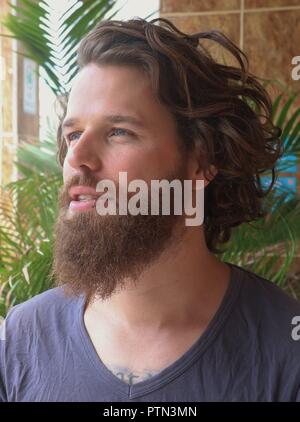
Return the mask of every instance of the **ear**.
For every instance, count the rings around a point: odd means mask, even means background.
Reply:
[[[205,179],[204,174],[202,168],[202,164],[204,152],[201,146],[200,142],[195,142],[195,147],[187,154],[189,155],[188,160],[188,175],[189,179],[193,181],[193,185],[196,184],[196,180],[204,180],[204,188],[211,182],[218,173],[218,169],[213,165],[209,165],[209,173]]]

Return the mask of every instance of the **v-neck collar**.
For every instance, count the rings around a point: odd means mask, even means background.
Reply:
[[[84,322],[84,313],[85,299],[82,295],[77,303],[77,322],[78,329],[85,354],[91,366],[92,371],[97,373],[113,391],[117,391],[127,398],[134,399],[159,389],[179,376],[183,373],[200,358],[203,353],[212,343],[220,331],[231,311],[238,294],[243,273],[241,268],[232,263],[224,262],[231,267],[230,280],[227,288],[220,305],[206,328],[199,338],[194,342],[188,350],[171,364],[150,378],[134,384],[130,385],[126,383],[113,374],[104,364],[97,353],[86,329]]]

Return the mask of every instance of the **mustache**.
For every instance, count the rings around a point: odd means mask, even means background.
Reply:
[[[96,190],[97,185],[102,179],[97,179],[94,175],[87,173],[82,174],[77,174],[70,177],[64,184],[60,190],[58,195],[58,199],[59,209],[65,212],[69,206],[72,199],[68,191],[74,186],[78,186],[78,185],[82,186],[91,187]],[[118,205],[119,185],[118,183],[114,181],[116,188],[116,204]],[[128,192],[128,199],[133,196],[134,196],[135,192]]]
[[[69,179],[68,179],[64,185],[63,189],[68,191],[71,187],[78,185],[82,185],[95,188],[96,190],[96,186],[100,179],[97,179],[94,175],[86,173],[87,174],[82,174],[74,175]]]
[[[81,174],[77,174],[70,177],[64,184],[59,192],[59,196],[58,200],[60,208],[64,208],[70,205],[71,198],[69,194],[69,189],[74,186],[81,185],[94,188],[95,190],[97,184],[100,180],[96,178],[93,174],[87,173],[83,173]]]

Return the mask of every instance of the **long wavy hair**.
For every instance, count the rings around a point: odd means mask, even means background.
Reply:
[[[182,146],[188,150],[193,149],[196,143],[200,144],[202,155],[202,165],[205,177],[211,178],[210,165],[215,166],[218,170],[217,174],[205,189],[204,231],[207,247],[211,252],[220,253],[217,245],[227,242],[230,238],[232,227],[255,220],[265,215],[262,201],[272,188],[276,179],[275,164],[282,153],[281,130],[273,124],[271,119],[272,107],[270,96],[256,77],[247,70],[249,66],[247,56],[228,38],[218,30],[205,31],[193,34],[183,33],[165,18],[159,18],[148,21],[138,18],[126,21],[110,20],[103,20],[83,38],[78,49],[77,61],[80,69],[90,63],[137,66],[145,71],[151,81],[153,92],[162,103],[167,106],[174,117]],[[218,63],[204,46],[203,40],[208,40],[217,44],[219,48],[226,50],[237,62],[236,66]],[[62,165],[66,154],[66,145],[63,139],[60,122],[57,133],[59,161]],[[268,188],[262,187],[261,174],[269,171],[272,175]]]

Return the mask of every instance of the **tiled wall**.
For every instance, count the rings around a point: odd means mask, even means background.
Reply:
[[[300,56],[300,0],[161,0],[160,7],[160,16],[168,18],[184,32],[193,33],[213,29],[220,29],[246,53],[249,59],[250,71],[260,77],[272,81],[268,89],[273,99],[282,91],[286,92],[290,91],[299,92],[299,97],[294,107],[300,107],[300,81],[293,80],[291,74],[293,67],[291,62],[293,57]],[[212,48],[211,50],[218,61],[232,63],[227,54],[220,56],[220,49]],[[299,168],[296,176],[297,188],[300,193],[300,173]],[[284,176],[295,177],[295,173],[288,173]]]
[[[211,29],[220,29],[248,54],[250,65],[250,71],[264,78],[277,80],[286,85],[291,89],[300,91],[300,82],[292,79],[291,74],[292,66],[291,61],[294,56],[300,55],[300,0],[161,0],[160,16],[168,18],[174,22],[180,29],[189,33],[198,32]]]
[[[12,109],[13,87],[13,75],[11,71],[12,67],[12,41],[8,38],[0,37],[1,74],[0,87],[0,168],[0,179],[2,183],[6,183],[10,181],[13,173],[13,161],[15,154],[15,146],[16,140],[13,135],[13,116]],[[0,17],[7,13],[8,8],[6,3],[1,3],[0,10]],[[5,34],[5,28],[0,24],[0,32]]]
[[[39,134],[39,122],[38,107],[35,115],[23,112],[23,56],[17,54],[13,54],[13,51],[23,51],[21,45],[10,38],[4,37],[0,37],[1,76],[0,79],[0,183],[3,185],[17,178],[17,172],[14,163],[16,159],[16,153],[18,145],[23,142],[37,142]],[[10,11],[9,0],[0,0],[0,34],[8,34],[6,29],[1,22],[2,18]],[[37,104],[38,102],[38,78],[36,84]]]

